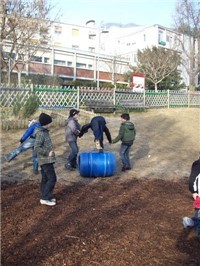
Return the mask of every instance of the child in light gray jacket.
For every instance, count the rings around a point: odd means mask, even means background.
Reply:
[[[80,111],[79,111],[75,109],[71,109],[69,115],[68,119],[66,121],[66,125],[65,136],[66,140],[68,143],[71,150],[71,151],[67,159],[67,162],[65,166],[67,170],[74,171],[77,166],[77,157],[79,150],[77,143],[77,138],[79,135],[81,128],[80,124],[78,122],[78,115]]]

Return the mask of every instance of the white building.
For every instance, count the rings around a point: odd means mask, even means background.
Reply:
[[[129,66],[136,66],[137,62],[137,51],[148,47],[150,48],[154,46],[159,47],[163,47],[169,49],[174,49],[182,54],[182,52],[179,41],[183,36],[173,30],[157,24],[149,26],[135,26],[127,27],[112,25],[107,28],[102,28],[96,27],[95,22],[91,20],[84,26],[58,22],[53,22],[49,30],[50,40],[45,45],[48,47],[45,52],[39,52],[33,57],[32,62],[26,66],[25,73],[32,73],[52,75],[58,75],[65,80],[89,80],[97,82],[98,87],[100,82],[123,83],[123,74],[129,70]],[[183,79],[186,85],[190,84],[186,71],[182,68],[181,70]],[[36,41],[40,36],[35,36]]]
[[[63,50],[70,49],[84,52],[91,55],[95,55],[94,59],[78,58],[77,67],[96,70],[105,71],[116,72],[122,74],[129,69],[129,65],[136,66],[137,62],[137,53],[138,49],[142,50],[148,47],[150,48],[154,46],[159,47],[163,47],[167,49],[172,49],[180,52],[183,56],[179,40],[184,38],[181,34],[158,24],[147,26],[140,26],[126,27],[113,25],[108,28],[97,28],[94,21],[91,21],[84,26],[61,23],[57,23],[53,24],[51,29],[52,43],[55,50],[59,48]],[[73,66],[74,62],[65,56],[66,60],[61,60],[62,55],[55,54],[55,65],[59,62],[68,66]],[[181,69],[183,80],[187,86],[189,83],[188,75],[182,66]],[[107,59],[111,62],[108,64]],[[109,58],[106,59],[107,55]]]

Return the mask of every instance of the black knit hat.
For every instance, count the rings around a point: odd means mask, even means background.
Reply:
[[[39,117],[39,121],[42,127],[43,126],[50,124],[52,121],[52,120],[51,116],[47,115],[49,114],[41,113]]]
[[[130,115],[127,113],[125,113],[121,115],[121,119],[122,118],[126,120],[130,120]]]
[[[69,117],[72,117],[80,112],[81,111],[79,111],[75,109],[71,109],[69,115]]]

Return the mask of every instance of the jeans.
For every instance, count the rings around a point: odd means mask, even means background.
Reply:
[[[120,155],[122,162],[123,166],[131,168],[130,160],[129,157],[130,149],[132,145],[132,144],[129,145],[125,144],[121,144],[120,151]]]
[[[195,209],[194,216],[193,215],[192,219],[194,223],[194,227],[196,232],[199,237],[200,235],[200,209]]]
[[[76,141],[72,141],[74,142],[69,142],[69,145],[71,149],[71,151],[69,155],[67,160],[67,164],[69,164],[73,167],[76,167],[77,163],[77,157],[79,150],[78,146]]]
[[[41,174],[42,176],[40,190],[41,188],[41,199],[46,200],[51,200],[52,198],[53,189],[54,189],[57,179],[53,163],[49,163],[51,164],[47,164],[41,165]]]
[[[7,160],[10,161],[19,155],[20,153],[25,151],[29,149],[32,149],[33,168],[33,170],[37,171],[38,169],[38,164],[37,155],[35,151],[34,150],[34,145],[35,139],[30,137],[26,139],[23,143],[10,153],[7,156]]]

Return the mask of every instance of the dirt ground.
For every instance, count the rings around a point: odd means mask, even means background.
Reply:
[[[31,151],[26,151],[9,163],[6,162],[3,156],[17,146],[24,130],[1,132],[1,231],[2,235],[1,248],[1,265],[23,265],[46,266],[52,265],[83,266],[118,266],[131,265],[136,266],[145,265],[200,265],[200,243],[193,230],[184,229],[182,225],[182,216],[192,216],[193,212],[191,195],[188,189],[188,178],[192,162],[197,159],[200,148],[200,109],[190,108],[177,109],[161,109],[131,114],[131,119],[134,123],[137,131],[136,139],[131,152],[132,170],[125,172],[121,172],[121,162],[118,154],[120,143],[109,145],[105,139],[105,149],[114,152],[117,158],[117,171],[114,176],[102,178],[84,178],[80,176],[78,171],[72,172],[65,171],[64,164],[69,150],[64,140],[64,128],[51,128],[51,136],[54,144],[57,157],[57,162],[55,166],[58,179],[55,189],[55,196],[57,200],[57,205],[53,207],[40,205],[39,200],[40,175],[32,175],[31,156]],[[91,151],[94,147],[93,136],[91,130],[78,140],[80,151]],[[106,116],[107,124],[114,138],[117,134],[120,123],[120,114],[113,116]]]

